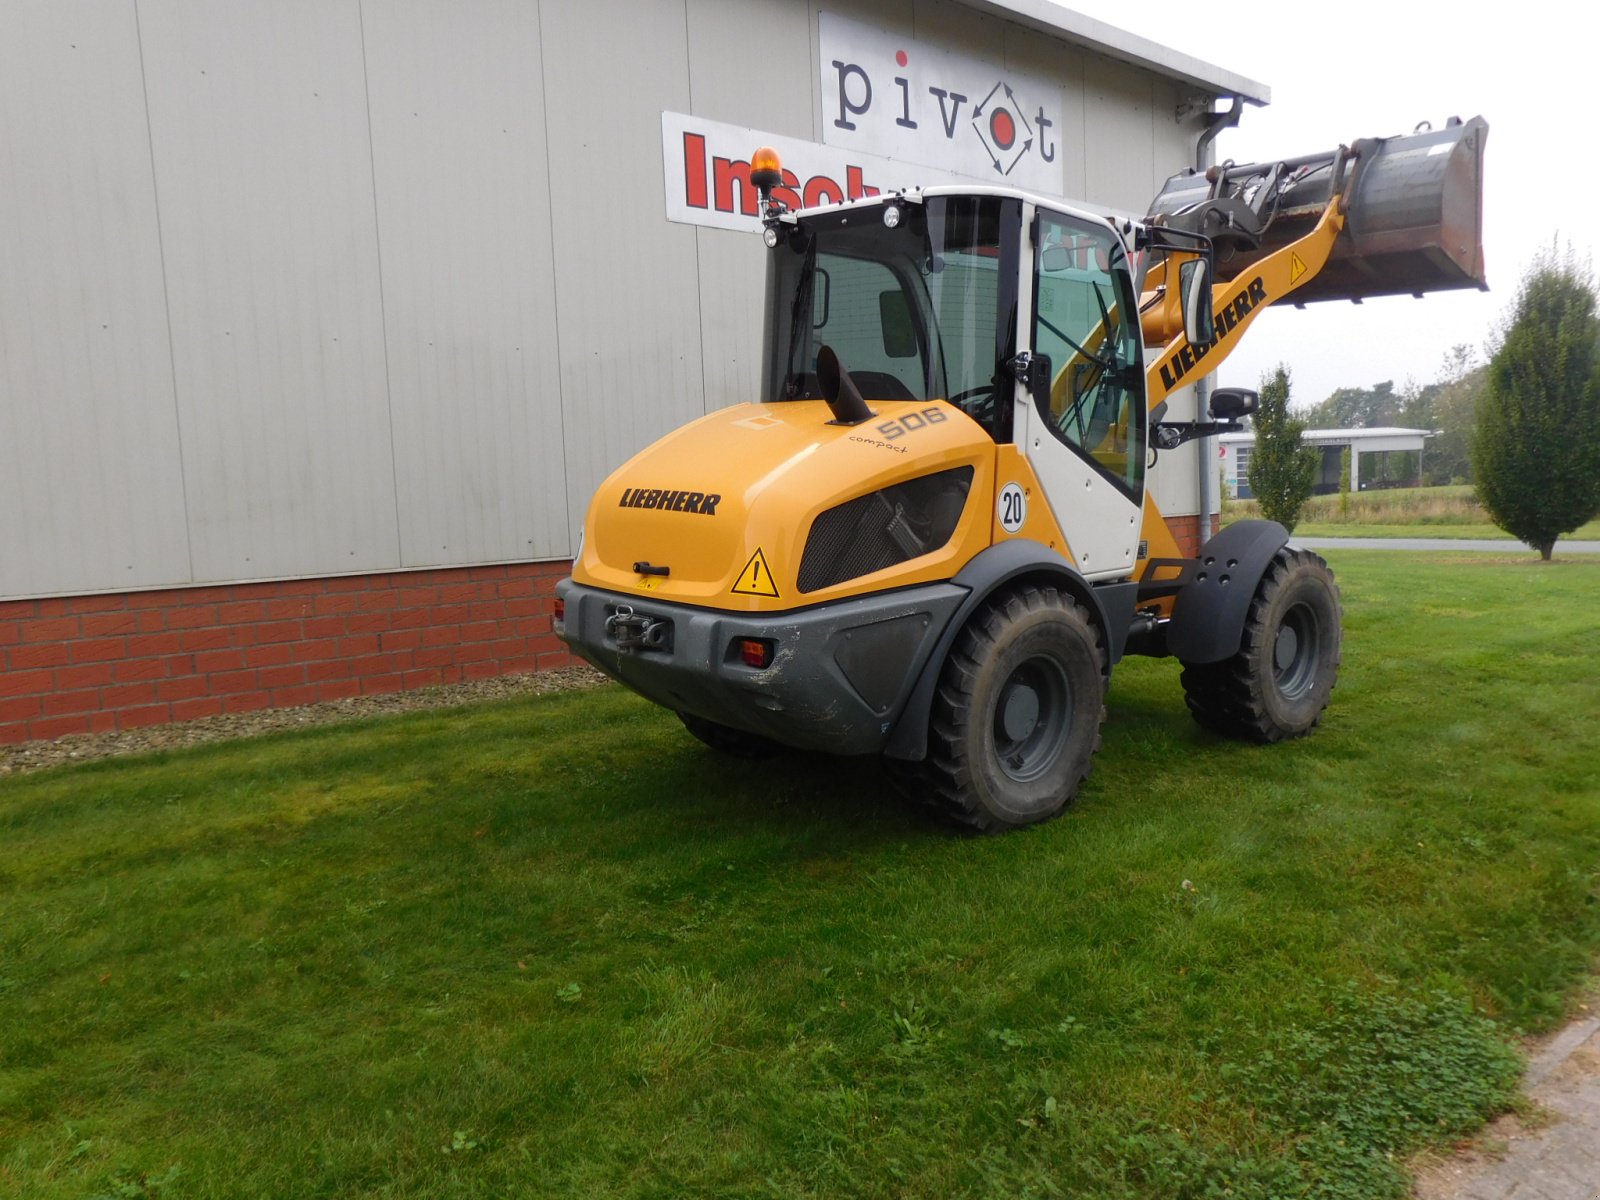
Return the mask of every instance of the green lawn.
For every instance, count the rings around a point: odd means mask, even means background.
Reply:
[[[965,837],[894,801],[873,762],[718,759],[663,713],[615,688],[329,728],[12,778],[0,784],[0,1194],[33,1197],[396,1196],[1326,1198],[1405,1196],[1404,1155],[1472,1127],[1513,1095],[1513,1036],[1560,1020],[1600,946],[1599,561],[1535,565],[1520,557],[1336,552],[1347,620],[1345,670],[1324,726],[1307,740],[1269,748],[1204,735],[1186,715],[1174,663],[1130,660],[1117,669],[1098,768],[1073,810],[1052,824],[998,838]]]

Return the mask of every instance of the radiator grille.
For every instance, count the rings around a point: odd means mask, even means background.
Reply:
[[[938,550],[949,541],[959,520],[971,484],[973,468],[966,466],[931,474],[864,495],[823,512],[814,520],[803,554],[797,581],[801,593],[814,592]]]

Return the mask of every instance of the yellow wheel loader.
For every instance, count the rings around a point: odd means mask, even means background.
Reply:
[[[593,497],[572,575],[557,586],[557,631],[580,657],[677,715],[692,734],[721,752],[757,756],[779,747],[885,758],[907,794],[981,831],[1049,819],[1075,797],[1099,744],[1109,672],[1125,654],[1178,657],[1189,709],[1204,727],[1265,743],[1308,733],[1327,707],[1341,657],[1340,596],[1329,568],[1270,521],[1237,521],[1184,557],[1147,489],[1161,456],[1194,438],[1240,428],[1256,397],[1240,388],[1213,391],[1208,421],[1167,421],[1167,398],[1212,371],[1269,304],[1482,286],[1481,161],[1487,127],[1480,118],[1286,162],[1223,167],[1173,177],[1140,223],[1075,210],[1047,197],[1000,187],[933,187],[796,212],[772,199],[782,168],[768,149],[752,159],[768,259],[762,380],[755,401],[716,410],[667,436],[620,467]]]

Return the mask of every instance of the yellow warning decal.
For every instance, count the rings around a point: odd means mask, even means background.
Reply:
[[[1308,269],[1305,263],[1295,254],[1291,253],[1290,266],[1290,284],[1292,285],[1298,282]]]
[[[761,548],[758,548],[743,569],[738,579],[731,589],[732,593],[777,598],[779,594],[773,575]]]

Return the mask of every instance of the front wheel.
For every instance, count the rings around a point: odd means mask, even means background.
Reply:
[[[1341,612],[1337,582],[1324,560],[1310,551],[1286,547],[1279,551],[1258,585],[1247,615],[1238,652],[1218,663],[1184,664],[1181,680],[1191,713],[1200,725],[1226,735],[1267,743],[1304,735],[1319,723],[1334,688],[1341,659]]]
[[[980,831],[992,832],[1047,820],[1073,799],[1090,769],[1104,717],[1105,654],[1098,631],[1073,601],[1049,586],[1028,586],[1001,597],[979,611],[959,637],[943,669],[931,716],[928,757],[904,779],[913,797]]]

